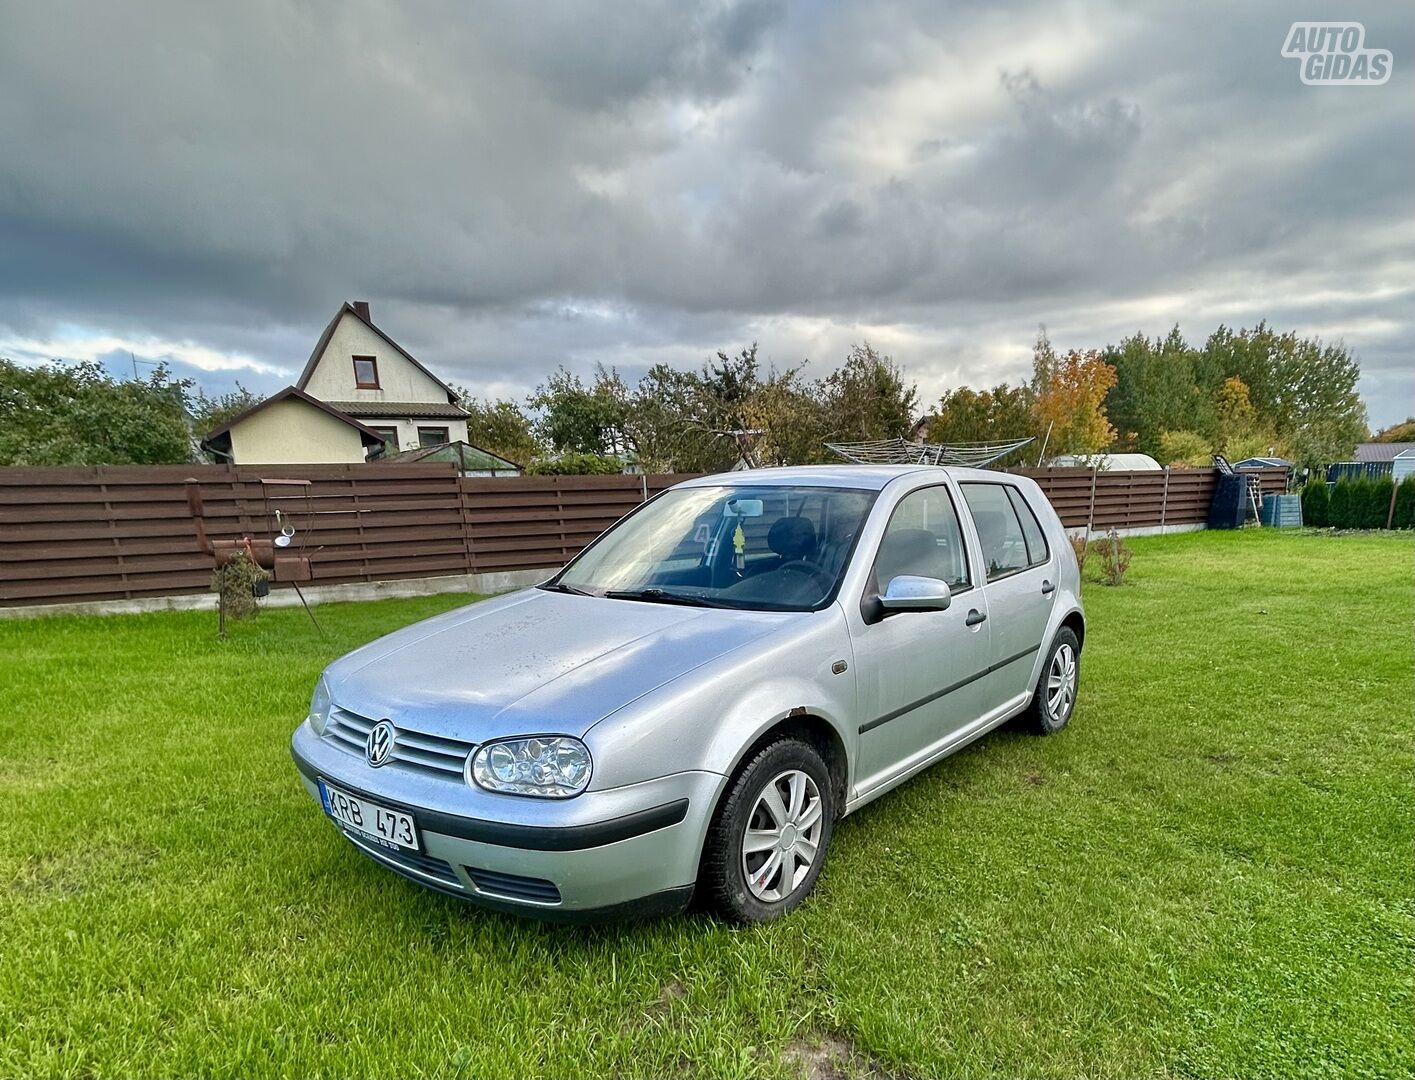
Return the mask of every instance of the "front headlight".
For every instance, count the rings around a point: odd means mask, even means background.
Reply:
[[[327,684],[322,674],[315,686],[309,707],[308,720],[316,735],[322,736],[325,731],[332,702]]]
[[[585,789],[590,779],[592,764],[588,749],[578,739],[562,736],[536,736],[491,742],[479,747],[471,759],[469,774],[476,784],[491,791],[552,798],[567,798],[578,794]]]

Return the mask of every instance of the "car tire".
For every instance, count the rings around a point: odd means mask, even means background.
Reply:
[[[1063,627],[1058,631],[1046,655],[1031,702],[1023,716],[1027,728],[1040,735],[1056,734],[1066,727],[1073,713],[1080,679],[1080,645],[1076,635],[1069,627]]]
[[[707,835],[700,873],[702,900],[721,917],[744,924],[771,921],[797,907],[813,889],[829,847],[836,810],[835,793],[828,768],[814,745],[793,736],[783,736],[760,747],[739,767],[717,809]]]

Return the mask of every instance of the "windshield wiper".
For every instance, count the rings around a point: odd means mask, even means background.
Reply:
[[[601,594],[606,598],[622,600],[635,600],[676,605],[732,609],[734,605],[698,596],[668,592],[659,588],[647,588],[639,590],[609,590]]]
[[[544,584],[539,586],[542,590],[559,592],[563,593],[586,596],[597,597],[601,594],[587,590],[562,582],[557,582],[552,584]]]

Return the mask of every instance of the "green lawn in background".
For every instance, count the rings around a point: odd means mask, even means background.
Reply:
[[[1410,536],[1242,532],[1135,540],[1130,585],[1085,587],[1089,621],[1080,700],[1071,729],[1051,740],[997,732],[841,824],[815,898],[770,927],[737,930],[697,916],[588,928],[553,927],[496,915],[420,889],[371,864],[336,834],[298,784],[286,745],[321,666],[358,643],[466,600],[452,596],[321,607],[322,639],[298,609],[270,610],[217,643],[211,613],[0,622],[0,1075],[771,1076],[846,1074],[1167,1077],[1410,1076],[1415,1066],[1412,871],[1412,542]]]

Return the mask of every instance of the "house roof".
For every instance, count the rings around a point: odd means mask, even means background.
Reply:
[[[405,463],[419,461],[448,461],[457,463],[462,470],[512,470],[521,471],[521,465],[462,440],[413,449],[386,456],[379,460]]]
[[[357,401],[335,401],[328,403],[337,409],[352,416],[375,418],[417,417],[428,418],[466,419],[468,415],[467,411],[453,404],[417,402]]]
[[[295,385],[302,390],[306,387],[340,320],[346,314],[358,320],[384,340],[388,345],[446,392],[449,403],[455,403],[457,399],[455,392],[356,308],[352,302],[346,301],[324,329]]]
[[[330,416],[356,429],[360,434],[362,445],[383,445],[383,438],[357,420],[294,386],[289,386],[238,414],[205,435],[200,444],[203,448],[226,453],[230,451],[230,432],[233,427],[253,415],[279,402],[293,398],[316,408]]]
[[[1415,450],[1415,442],[1380,443],[1370,442],[1356,445],[1353,461],[1362,462],[1389,462],[1405,451]]]

